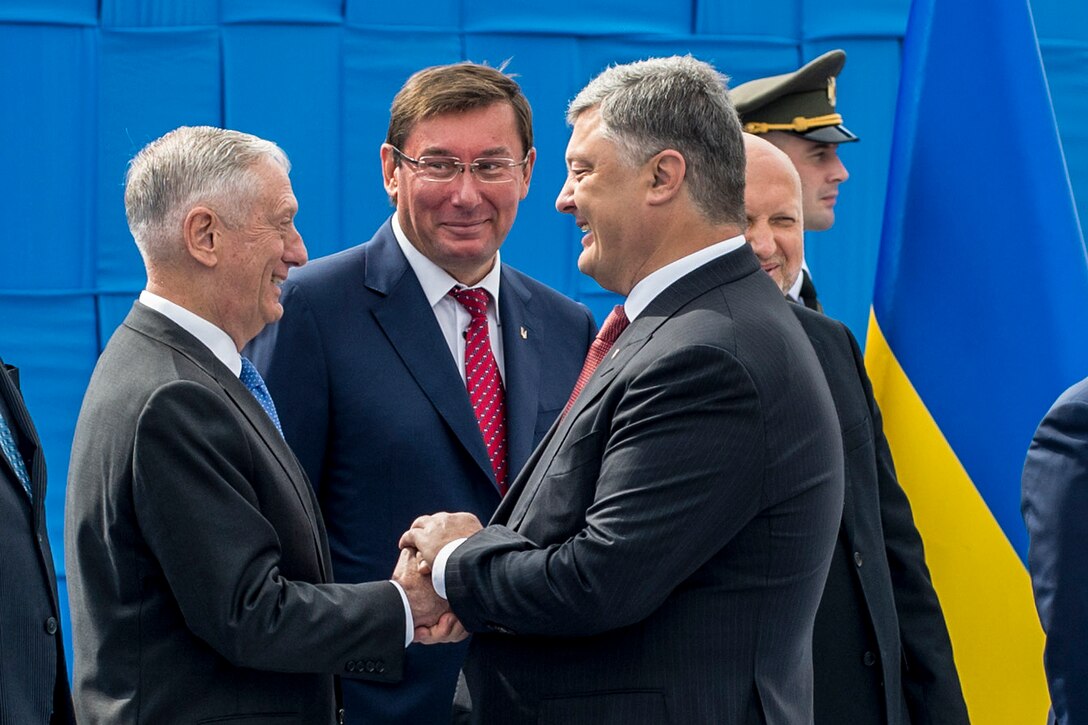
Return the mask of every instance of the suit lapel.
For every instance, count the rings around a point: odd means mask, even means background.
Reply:
[[[841,374],[834,366],[835,357],[832,352],[830,342],[819,328],[802,324],[803,328],[816,353],[823,369],[829,385],[834,390],[831,377]],[[842,528],[852,549],[854,548],[855,519],[856,509],[854,505],[854,493],[852,489],[852,476],[845,476],[843,517],[844,524]],[[840,419],[840,424],[845,422]]]
[[[502,273],[499,310],[503,340],[508,458],[508,470],[515,475],[521,470],[532,452],[539,405],[540,375],[540,361],[546,358],[547,351],[541,349],[541,340],[537,323],[538,319],[531,306],[531,292],[516,278],[505,269]]]
[[[494,486],[494,476],[476,418],[468,399],[464,384],[454,364],[437,322],[415,275],[397,244],[388,221],[368,246],[365,259],[364,281],[367,287],[384,298],[373,307],[372,314],[409,372],[457,439]]]
[[[21,452],[31,480],[32,498],[30,504],[33,529],[40,533],[44,530],[44,509],[47,477],[44,456],[36,430],[19,389],[18,369],[0,360],[0,391],[10,415],[9,424],[16,431],[19,438]],[[0,455],[7,472],[7,477],[12,484],[17,487],[21,497],[25,495],[21,484],[5,455]],[[54,570],[52,561],[45,561],[44,546],[39,540],[37,551],[47,570],[52,574]],[[54,609],[59,610],[56,587],[49,587]]]
[[[0,362],[5,372],[0,376],[0,393],[3,397],[9,415],[8,424],[13,430],[31,482],[35,520],[42,503],[45,486],[45,464],[37,434],[18,387],[18,369]],[[6,456],[0,455],[0,463],[8,474],[8,478],[23,492],[22,486],[11,464]]]
[[[214,380],[250,423],[259,439],[270,449],[283,471],[289,485],[310,522],[313,539],[324,580],[332,581],[331,573],[327,567],[327,550],[319,533],[319,516],[315,509],[313,491],[295,456],[267,414],[243,383],[202,343],[168,318],[136,302],[124,324],[157,340],[188,358]]]
[[[817,292],[808,270],[802,269],[802,285],[799,291],[800,300],[803,305],[808,308],[819,312],[823,312],[823,308],[817,297]]]
[[[540,443],[517,475],[489,523],[516,527],[523,517],[526,509],[545,470],[539,466],[541,460],[552,460],[559,443],[558,430],[563,423],[564,418],[559,418],[553,424]]]
[[[696,269],[675,282],[657,296],[620,336],[587,382],[568,414],[557,421],[517,479],[494,517],[507,519],[507,525],[516,529],[522,522],[552,461],[568,435],[574,422],[584,410],[593,405],[623,369],[638,353],[661,325],[686,304],[711,289],[761,271],[758,261],[747,244]]]
[[[508,519],[508,525],[516,529],[525,517],[553,460],[568,435],[573,424],[583,410],[592,405],[611,383],[619,372],[643,346],[662,320],[658,318],[647,320],[640,316],[616,341],[611,350],[588,381],[567,415],[559,418],[553,425],[505,498],[496,518],[501,514]]]

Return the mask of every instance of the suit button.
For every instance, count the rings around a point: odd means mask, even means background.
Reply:
[[[368,673],[373,673],[375,670],[375,665],[373,661],[368,660],[365,664],[365,671]]]
[[[863,656],[863,662],[867,667],[871,667],[876,663],[876,658],[872,651],[866,651]]]
[[[383,661],[380,660],[376,662],[376,670],[374,670],[378,673],[384,673],[385,669]]]
[[[863,563],[863,558],[861,552],[855,550],[854,555],[854,560],[857,566],[861,567]]]
[[[348,661],[345,666],[345,670],[350,673],[356,672],[356,661]]]
[[[44,626],[46,633],[50,635],[54,635],[58,628],[57,622],[55,618],[51,616],[45,621]]]

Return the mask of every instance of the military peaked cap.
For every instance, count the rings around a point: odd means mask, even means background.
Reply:
[[[794,72],[753,80],[738,86],[730,91],[730,97],[740,117],[744,132],[762,134],[772,131],[788,132],[819,143],[840,143],[857,141],[858,137],[843,126],[842,116],[836,111],[836,77],[845,65],[846,55],[843,50],[832,50],[811,61]]]

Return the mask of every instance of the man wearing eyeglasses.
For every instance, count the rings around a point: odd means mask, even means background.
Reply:
[[[380,150],[385,188],[396,211],[369,242],[313,262],[293,273],[283,288],[284,319],[255,342],[250,350],[275,400],[286,436],[316,487],[328,530],[336,580],[350,583],[387,577],[397,554],[397,540],[417,516],[437,511],[471,511],[484,521],[491,516],[507,487],[562,409],[576,381],[596,327],[589,310],[502,263],[499,250],[529,189],[535,157],[529,104],[516,83],[498,69],[463,63],[425,69],[413,75],[394,98],[387,138]],[[446,722],[466,644],[431,648],[409,647],[402,685],[378,686],[345,682],[346,722],[421,723]]]

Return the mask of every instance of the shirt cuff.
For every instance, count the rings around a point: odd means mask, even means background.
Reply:
[[[438,553],[432,566],[432,584],[437,594],[443,599],[447,599],[446,590],[446,565],[449,558],[456,549],[465,541],[467,537],[463,537],[449,542]]]
[[[406,627],[405,642],[406,649],[414,640],[414,620],[411,611],[410,605],[406,593],[401,585],[397,581],[390,580],[390,582],[397,590],[401,598],[404,610]]]

